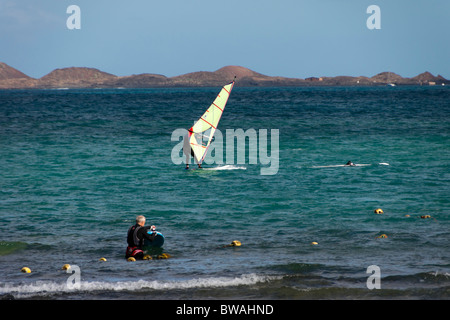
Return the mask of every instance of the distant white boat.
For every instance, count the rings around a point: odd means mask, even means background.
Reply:
[[[389,82],[390,74],[392,72],[388,72],[387,86],[394,87],[396,86],[396,84],[391,82]]]

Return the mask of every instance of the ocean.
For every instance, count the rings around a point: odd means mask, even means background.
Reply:
[[[0,90],[0,299],[95,300],[193,300],[408,299],[450,299],[450,88],[446,86],[374,87],[243,88],[237,83],[232,92],[218,128],[224,135],[227,129],[259,130],[279,130],[278,168],[275,174],[260,174],[266,164],[249,160],[249,150],[243,163],[205,164],[203,170],[174,163],[172,153],[179,141],[172,141],[172,133],[179,128],[189,129],[211,103],[221,88],[18,90]],[[138,215],[144,215],[165,237],[164,247],[150,250],[153,260],[129,262],[124,258],[127,231]],[[170,259],[157,259],[162,252],[170,255]],[[349,161],[365,166],[341,166]],[[241,241],[241,246],[227,246],[234,240]],[[79,267],[62,271],[63,264]],[[23,267],[30,267],[31,273],[20,272]],[[373,213],[380,207],[384,214]]]

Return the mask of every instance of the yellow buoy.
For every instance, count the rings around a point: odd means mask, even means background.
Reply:
[[[161,259],[167,259],[171,257],[170,255],[166,253],[163,253],[157,256],[159,257],[156,258]]]
[[[318,242],[311,242],[311,245],[318,245]]]
[[[383,210],[379,208],[377,209],[376,210],[375,208],[374,213],[379,214],[383,214]]]
[[[70,264],[65,264],[62,266],[62,270],[67,270],[71,268]]]
[[[240,241],[236,240],[232,241],[230,244],[226,245],[223,245],[222,248],[231,247],[238,247],[242,245]]]
[[[129,257],[127,260],[127,261],[132,262],[136,261],[137,260],[133,257]]]
[[[148,254],[144,256],[143,259],[144,260],[152,260],[152,257]]]
[[[407,214],[404,216],[409,218],[410,216],[411,215]]]
[[[26,267],[23,267],[21,270],[21,272],[26,273],[31,273],[31,272],[30,268]]]
[[[231,246],[241,246],[241,242],[237,240],[235,240],[231,242]]]
[[[100,261],[107,261],[107,259],[103,257],[98,260]]]

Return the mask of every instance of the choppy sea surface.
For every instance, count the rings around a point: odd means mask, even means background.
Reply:
[[[187,170],[172,161],[172,151],[180,140],[172,141],[172,132],[178,128],[190,128],[213,100],[221,88],[0,91],[0,298],[29,299],[311,299],[450,299],[450,87],[415,87],[241,88],[236,84],[218,127],[223,134],[229,129],[279,130],[279,164],[276,174],[262,175],[260,169],[267,165],[249,160],[249,150],[244,163],[204,165],[204,170]],[[127,229],[141,213],[165,235],[164,248],[149,251],[154,260],[129,262],[124,259]],[[69,273],[61,269],[64,264],[79,266],[79,272]],[[240,240],[241,247],[227,247],[234,240]],[[160,253],[169,253],[170,259],[157,259]],[[347,161],[366,166],[344,167]],[[32,273],[21,273],[22,267],[29,267]],[[383,214],[373,212],[381,207]]]

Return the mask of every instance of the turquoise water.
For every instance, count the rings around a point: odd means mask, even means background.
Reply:
[[[189,128],[215,98],[220,88],[6,91],[0,93],[0,296],[27,299],[395,299],[448,299],[450,295],[449,199],[450,175],[450,89],[446,87],[306,88],[241,88],[236,84],[218,128],[225,134],[226,129],[279,129],[279,169],[275,175],[261,175],[261,164],[233,164],[226,167],[214,164],[204,166],[213,170],[188,170],[172,162],[171,153],[178,141],[171,141],[171,133],[178,128]],[[170,253],[171,259],[129,262],[124,259],[127,229],[141,213],[167,237],[163,249],[150,254]],[[81,288],[71,290],[67,285],[68,274],[60,268],[66,263],[79,266],[81,271]],[[366,268],[376,264],[381,270],[381,289],[368,290]],[[368,166],[340,167],[349,160]],[[238,239],[242,247],[223,247]],[[29,275],[19,272],[24,265],[33,270]],[[375,208],[383,208],[384,214],[374,214]]]

